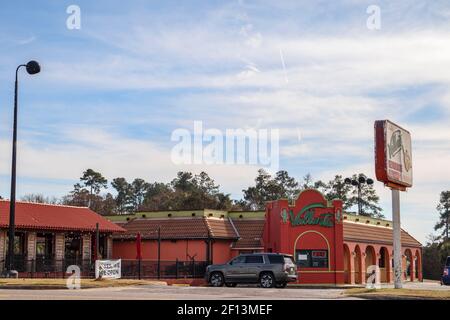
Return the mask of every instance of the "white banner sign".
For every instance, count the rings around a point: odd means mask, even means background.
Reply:
[[[96,279],[100,278],[119,279],[121,278],[121,261],[120,259],[118,260],[96,260],[95,265],[95,277]]]

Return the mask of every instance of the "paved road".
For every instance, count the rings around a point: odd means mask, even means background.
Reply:
[[[344,296],[342,289],[308,289],[304,288],[280,289],[265,289],[254,287],[229,288],[225,287],[221,288],[199,287],[187,287],[165,286],[156,285],[154,286],[139,286],[112,288],[74,290],[18,290],[6,289],[0,290],[0,299],[5,300],[41,300],[74,300],[72,299],[89,300],[130,300],[156,300],[160,299],[167,300],[184,300],[188,299],[197,300],[211,300],[234,299],[247,300],[245,299],[267,300],[284,299],[282,300],[299,299],[355,299]]]

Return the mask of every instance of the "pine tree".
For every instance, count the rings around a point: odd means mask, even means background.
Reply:
[[[440,201],[437,207],[440,216],[439,217],[439,222],[436,224],[434,229],[437,231],[442,230],[441,236],[444,237],[445,241],[449,241],[450,215],[450,191],[442,191],[440,195]]]

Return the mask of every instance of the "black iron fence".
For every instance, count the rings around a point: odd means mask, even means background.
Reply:
[[[15,256],[13,260],[13,269],[19,272],[20,277],[28,277],[33,278],[37,277],[52,278],[64,278],[70,275],[67,272],[69,266],[76,265],[80,270],[80,276],[83,278],[91,278],[95,277],[95,264],[89,260],[85,260],[78,258],[68,258],[59,260],[47,257],[37,257],[34,259],[27,259],[21,256]],[[5,268],[5,261],[0,261],[0,269],[2,272]]]
[[[208,263],[205,261],[197,261],[193,260],[185,261],[177,260],[173,261],[143,260],[127,260],[121,259],[121,272],[122,278],[131,279],[187,279],[200,278],[204,277]],[[13,262],[14,270],[18,271],[20,277],[39,278],[64,278],[68,277],[67,270],[69,266],[74,265],[80,267],[80,276],[83,278],[95,278],[95,262],[90,260],[72,259],[68,259],[58,260],[50,258],[38,257],[35,259],[26,259],[23,257],[15,257]],[[4,270],[5,266],[5,261],[0,261],[0,272]]]
[[[197,261],[193,260],[185,261],[177,260],[173,261],[143,260],[122,260],[121,264],[122,272],[122,278],[137,279],[160,279],[169,278],[173,279],[190,278],[200,278],[204,277],[208,263],[205,261]]]

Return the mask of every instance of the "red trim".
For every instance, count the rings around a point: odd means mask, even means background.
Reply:
[[[386,183],[388,182],[387,178],[386,157],[386,152],[385,129],[385,120],[380,120],[375,122],[374,128],[375,130],[375,168],[376,176],[377,180]]]

